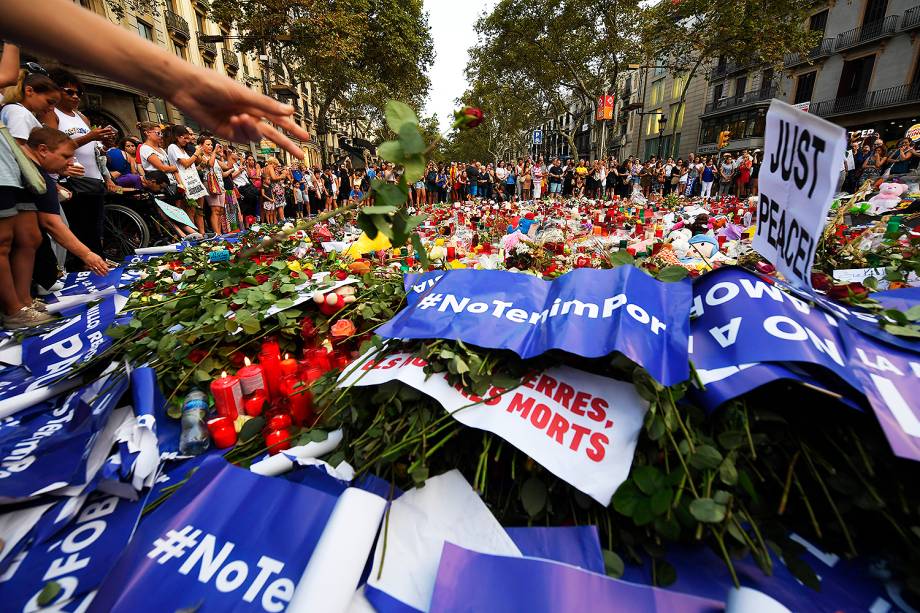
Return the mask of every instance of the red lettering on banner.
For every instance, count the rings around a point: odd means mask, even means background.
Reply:
[[[545,394],[548,398],[552,398],[552,391],[556,384],[556,380],[546,375],[542,375],[539,381],[536,386],[535,391]]]
[[[598,432],[593,432],[590,438],[591,449],[586,450],[588,458],[599,463],[604,459],[606,452],[606,445],[610,442],[608,437],[604,433]]]
[[[571,450],[578,451],[580,447],[583,436],[590,434],[591,430],[585,427],[575,423],[571,423],[571,429],[574,433],[570,447]]]
[[[607,402],[602,398],[596,397],[592,399],[591,404],[592,411],[588,415],[589,418],[596,421],[601,422],[605,421],[606,417],[606,410],[609,406]]]
[[[573,400],[572,404],[569,408],[572,413],[581,416],[585,416],[584,407],[587,407],[592,395],[579,391]]]
[[[525,402],[523,399],[523,394],[517,393],[511,401],[507,409],[507,412],[512,413],[516,411],[521,413],[522,417],[527,418],[534,405],[535,399],[533,398],[527,398]]]
[[[557,403],[561,404],[568,409],[572,398],[576,391],[569,385],[562,382],[559,382],[554,399]]]
[[[526,375],[522,380],[521,385],[533,389],[534,387],[534,382],[539,375],[539,373],[533,372]]]
[[[553,415],[553,412],[550,408],[543,404],[537,404],[534,408],[530,416],[531,423],[539,429],[545,428]]]
[[[427,361],[421,358],[414,358],[412,361],[412,365],[422,368],[423,368],[428,365]]]
[[[373,369],[377,366],[378,362],[374,360],[369,360],[363,364],[361,368],[364,371],[369,371]]]
[[[503,399],[503,395],[506,390],[502,389],[503,388],[492,387],[487,395],[487,400],[483,403],[488,406],[493,406],[499,404]]]
[[[546,432],[548,437],[553,438],[560,444],[564,444],[563,436],[568,431],[570,423],[561,415],[554,414],[551,422]]]
[[[400,358],[392,358],[385,363],[378,367],[378,368],[382,370],[386,370],[397,366],[401,360]]]

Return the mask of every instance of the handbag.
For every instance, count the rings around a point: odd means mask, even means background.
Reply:
[[[222,193],[220,185],[213,171],[207,173],[206,180],[206,189],[210,195],[218,195]]]
[[[35,165],[25,154],[8,129],[1,121],[0,124],[0,134],[9,147],[19,167],[25,183],[25,187],[31,192],[36,195],[42,195],[46,193],[47,189],[47,185],[44,178]]]

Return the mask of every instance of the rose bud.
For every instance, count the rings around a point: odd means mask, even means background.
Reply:
[[[455,120],[453,126],[462,129],[471,129],[480,125],[483,120],[483,113],[479,108],[473,107],[465,107],[455,112],[454,116]]]

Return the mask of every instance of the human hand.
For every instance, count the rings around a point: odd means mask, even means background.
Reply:
[[[180,76],[173,91],[167,94],[170,101],[206,128],[210,129],[218,136],[237,142],[245,143],[258,141],[264,137],[274,142],[299,159],[304,159],[304,152],[295,143],[273,126],[263,120],[267,120],[284,129],[296,137],[306,141],[309,137],[308,133],[292,121],[293,107],[258,93],[215,71],[184,64],[185,74]]]
[[[89,270],[98,275],[103,276],[109,272],[109,268],[105,260],[98,255],[90,251],[81,258]]]
[[[74,162],[69,162],[66,169],[62,174],[68,177],[82,177],[85,173],[85,168],[81,164]]]
[[[117,131],[111,126],[107,126],[103,127],[97,127],[90,130],[89,135],[93,137],[93,140],[99,140],[107,138],[113,138],[117,135]]]

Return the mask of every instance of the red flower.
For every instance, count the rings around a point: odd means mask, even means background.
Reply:
[[[811,281],[814,288],[825,292],[831,289],[833,285],[833,280],[828,274],[817,272],[813,272],[811,276]]]
[[[867,296],[869,292],[861,283],[854,282],[854,283],[832,286],[827,292],[828,297],[839,300],[844,300],[852,297],[850,296],[859,298]]]
[[[228,287],[226,287],[221,290],[221,295],[225,298],[229,298],[233,293],[233,289]]]
[[[315,324],[312,319],[308,317],[304,317],[301,323],[301,332],[303,340],[312,340],[316,335],[316,328]]]
[[[462,129],[469,129],[477,127],[483,120],[483,113],[479,108],[473,107],[465,107],[455,112],[454,116],[455,118],[453,126]]]
[[[291,271],[290,274],[291,278],[299,278],[300,275],[295,271]]]
[[[234,311],[237,310],[243,306],[242,304],[232,303],[229,305],[229,309]]]
[[[336,270],[333,274],[334,278],[339,281],[343,281],[347,278],[348,274],[346,271],[339,269],[341,270]]]
[[[269,275],[265,274],[258,274],[254,276],[256,280],[259,284],[265,283],[269,279]]]
[[[193,350],[188,354],[188,359],[194,363],[198,363],[208,354],[205,350],[198,348]]]

